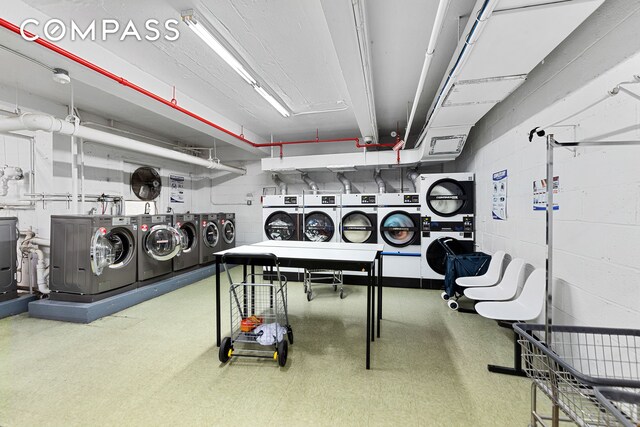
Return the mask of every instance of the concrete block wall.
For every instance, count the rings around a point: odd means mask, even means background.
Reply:
[[[559,140],[640,140],[640,102],[623,93],[607,98],[607,92],[619,83],[630,80],[640,67],[640,45],[634,36],[640,27],[640,16],[637,12],[617,13],[625,2],[605,2],[608,16],[600,11],[580,31],[582,39],[566,41],[544,61],[552,66],[540,65],[520,89],[481,120],[470,136],[464,153],[456,162],[456,170],[474,170],[477,181],[477,233],[480,249],[489,252],[504,249],[513,256],[524,258],[535,267],[544,268],[546,256],[545,212],[532,209],[532,181],[546,177],[546,154],[544,138],[528,142],[528,131],[536,126],[546,126],[579,112],[596,101],[606,98],[603,102],[548,129]],[[640,323],[640,170],[640,147],[604,147],[555,150],[555,175],[560,178],[559,210],[554,214],[554,250],[553,323],[637,328]],[[494,221],[491,216],[492,173],[508,168],[508,220]],[[584,69],[583,73],[568,73],[578,62]],[[640,84],[626,87],[640,94]],[[625,34],[629,37],[625,44],[618,43]]]

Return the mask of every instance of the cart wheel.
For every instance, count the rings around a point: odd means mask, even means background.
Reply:
[[[335,293],[337,290],[337,285],[334,284],[333,286],[334,290]]]
[[[283,339],[283,340],[278,343],[277,346],[277,359],[279,366],[284,367],[286,364],[288,352],[288,345],[287,341]]]
[[[459,306],[458,302],[454,300],[448,300],[447,305],[448,303],[449,308],[455,311],[457,311]]]
[[[441,298],[445,301],[448,301],[450,297],[446,292],[442,292],[441,294]]]
[[[231,339],[230,337],[225,337],[222,341],[221,345],[219,349],[219,358],[220,362],[225,363],[229,360],[233,352],[232,344]]]
[[[344,299],[346,296],[343,289],[341,289],[340,292],[340,299]]]
[[[287,326],[287,335],[289,343],[290,344],[292,345],[294,341],[293,331],[292,330],[291,326]]]
[[[313,295],[311,290],[310,289],[308,293],[307,291],[307,300],[310,301],[313,299]]]

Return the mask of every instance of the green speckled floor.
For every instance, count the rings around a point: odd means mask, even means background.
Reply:
[[[341,301],[329,287],[318,287],[316,299],[308,303],[299,283],[289,285],[289,311],[295,337],[286,369],[269,360],[235,359],[228,365],[219,364],[214,332],[213,281],[208,279],[87,325],[81,325],[35,319],[22,315],[0,320],[0,426],[197,425],[258,425],[523,426],[528,425],[530,380],[487,373],[486,363],[512,364],[511,332],[480,316],[451,312],[436,291],[386,289],[382,338],[372,344],[372,371],[364,370],[364,334],[366,287],[348,287],[348,297]],[[228,294],[223,291],[223,336],[228,333]]]

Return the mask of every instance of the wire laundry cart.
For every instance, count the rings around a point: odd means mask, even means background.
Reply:
[[[312,284],[317,284],[332,285],[335,293],[339,288],[339,295],[342,300],[346,297],[344,292],[343,281],[343,274],[342,270],[307,269],[304,269],[304,291],[307,296],[307,300],[310,301],[313,299],[314,295],[312,288]]]
[[[446,255],[443,261],[445,273],[444,284],[444,290],[441,294],[441,298],[446,301],[449,307],[453,310],[458,310],[459,306],[457,301],[463,294],[463,290],[460,286],[456,284],[456,279],[460,277],[476,276],[484,274],[487,270],[490,264],[491,256],[481,252],[464,253],[462,249],[454,246],[457,241],[450,237],[444,237],[437,240],[444,250]]]
[[[540,339],[546,329],[544,324],[513,324],[522,352],[523,369],[532,380],[531,426],[544,425],[544,421],[551,420],[554,427],[561,421],[571,421],[580,426],[613,426],[636,427],[640,424],[640,330],[551,325],[552,339],[549,343]],[[536,394],[538,389],[548,396],[552,403],[552,412],[550,416],[541,415],[538,411]],[[560,409],[568,418],[560,419]]]
[[[219,351],[219,360],[224,364],[232,357],[274,358],[280,366],[285,366],[288,354],[288,344],[293,344],[293,332],[288,320],[287,297],[287,279],[281,274],[278,258],[272,254],[235,254],[231,253],[221,256],[230,285],[230,306],[231,334],[222,340]],[[259,265],[263,267],[263,274],[247,274],[239,284],[233,282],[228,264]]]

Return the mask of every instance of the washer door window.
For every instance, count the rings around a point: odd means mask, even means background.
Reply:
[[[218,244],[219,238],[219,229],[216,223],[212,222],[207,222],[203,228],[203,241],[206,246],[210,248],[214,248]]]
[[[188,222],[181,225],[179,230],[178,230],[181,235],[182,252],[187,253],[191,252],[197,245],[197,234],[195,226],[191,223]]]
[[[266,235],[269,240],[290,240],[295,237],[296,229],[296,225],[294,219],[287,212],[275,212],[268,217],[265,224],[265,231]]]
[[[306,240],[317,242],[323,242],[330,241],[334,234],[335,226],[333,220],[326,213],[320,212],[313,212],[305,216],[305,227],[304,232]]]
[[[135,253],[135,247],[133,234],[128,229],[122,228],[115,228],[106,235],[106,237],[112,245],[114,257],[113,263],[109,264],[109,268],[120,268],[129,264],[133,258]]]
[[[473,242],[464,241],[462,242],[452,237],[445,237],[433,241],[428,247],[425,254],[427,262],[430,268],[435,272],[442,275],[445,275],[446,269],[447,254],[456,255],[472,252],[473,248]]]
[[[396,247],[402,247],[410,245],[416,240],[418,233],[418,225],[408,213],[403,211],[397,211],[391,213],[384,218],[381,224],[381,233],[385,242]]]
[[[226,243],[229,244],[233,243],[233,242],[235,238],[235,227],[233,221],[229,220],[226,220],[223,226],[223,238]]]
[[[151,228],[144,238],[143,246],[147,254],[153,259],[159,261],[167,261],[179,255],[182,250],[182,236],[175,228],[167,225],[156,225]]]
[[[450,179],[444,179],[436,182],[430,187],[426,195],[426,201],[432,213],[439,216],[448,217],[455,215],[464,208],[468,201],[468,197],[461,185],[457,181]]]
[[[103,273],[104,269],[114,263],[115,259],[115,251],[110,241],[106,236],[106,230],[102,229],[97,230],[93,237],[91,242],[90,257],[92,270],[95,275],[99,276]]]
[[[374,227],[369,217],[365,214],[361,212],[353,212],[344,216],[342,222],[342,236],[344,241],[350,243],[365,243],[370,239],[374,231]]]

